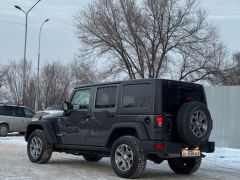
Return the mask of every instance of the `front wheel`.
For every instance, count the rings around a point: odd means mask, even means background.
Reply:
[[[30,136],[28,140],[27,150],[28,156],[31,161],[35,163],[43,164],[46,163],[50,160],[52,153],[53,150],[52,146],[49,142],[43,130],[35,130]]]
[[[168,163],[170,167],[175,173],[180,174],[192,174],[198,170],[201,164],[201,159],[203,158],[199,157],[197,158],[178,158],[170,159],[169,158]]]
[[[112,147],[111,152],[111,161],[112,167],[114,171],[119,177],[126,178],[135,178],[139,176],[144,171],[146,164],[146,156],[143,150],[143,148],[140,142],[136,137],[130,136],[123,136],[116,140]]]

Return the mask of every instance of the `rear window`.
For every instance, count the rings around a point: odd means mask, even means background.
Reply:
[[[174,84],[175,83],[171,84],[163,83],[163,89],[162,96],[163,100],[162,103],[163,112],[168,113],[166,112],[170,112],[177,113],[182,105],[187,102],[194,101],[199,101],[205,103],[205,100],[203,90],[200,86],[193,84],[186,84],[186,86],[184,86],[184,83]]]
[[[152,92],[151,84],[137,84],[135,85],[127,85],[123,86],[123,90],[122,105],[123,108],[128,108],[145,107],[150,107]]]

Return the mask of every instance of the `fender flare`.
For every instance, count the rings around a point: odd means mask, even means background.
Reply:
[[[141,122],[120,122],[112,126],[112,128],[111,128],[109,136],[106,142],[105,146],[107,146],[110,141],[112,137],[113,132],[119,129],[124,129],[124,128],[128,129],[132,129],[136,130],[138,137],[141,140],[145,140],[149,139],[149,134],[148,134],[146,129],[143,123]]]
[[[38,121],[34,121],[29,123],[27,127],[27,129],[25,135],[25,141],[29,141],[28,140],[32,132],[37,129],[42,129],[45,133],[48,139],[51,144],[55,144],[58,143],[58,142],[55,132],[54,128],[51,122],[47,120],[42,120]]]

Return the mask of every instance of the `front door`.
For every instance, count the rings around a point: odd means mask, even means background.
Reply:
[[[70,104],[70,110],[66,113],[65,117],[61,120],[60,124],[60,128],[62,135],[62,143],[65,144],[85,145],[87,137],[88,137],[89,133],[89,128],[90,114],[89,110],[91,94],[92,94],[92,90],[90,89],[80,89],[75,91],[72,97]]]

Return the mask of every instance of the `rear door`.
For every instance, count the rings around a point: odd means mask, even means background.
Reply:
[[[1,122],[7,123],[9,127],[9,131],[11,131],[15,130],[15,127],[13,126],[12,113],[13,115],[12,108],[9,108],[9,106],[4,106],[6,105],[0,107],[0,122],[3,123]]]
[[[113,86],[98,87],[96,91],[96,96],[94,105],[93,110],[93,117],[91,123],[91,135],[89,140],[89,144],[93,144],[99,146],[103,146],[106,142],[108,135],[113,124],[115,123],[116,119],[116,106],[117,96],[118,86],[117,85]]]
[[[16,132],[20,132],[22,130],[23,126],[23,117],[22,117],[23,115],[20,108],[16,106],[5,106],[5,116],[6,114],[5,118],[7,119],[4,119],[8,122],[9,126],[9,131]]]

